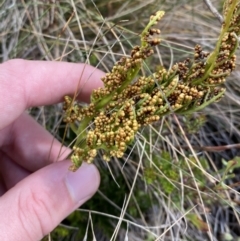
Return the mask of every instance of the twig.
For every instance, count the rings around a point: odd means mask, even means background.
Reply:
[[[217,17],[221,24],[225,21],[224,20],[222,16],[212,4],[210,0],[204,0],[205,3],[208,7],[211,12]]]
[[[235,148],[240,148],[240,143],[236,143],[238,144],[234,144],[219,146],[192,146],[193,149],[201,151],[215,152],[219,152]],[[186,149],[190,147],[187,146],[181,146],[181,148]]]

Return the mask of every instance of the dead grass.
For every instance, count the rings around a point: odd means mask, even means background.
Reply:
[[[157,124],[143,130],[137,135],[135,145],[131,147],[123,161],[113,160],[108,166],[99,160],[97,165],[104,170],[111,170],[112,175],[116,180],[111,179],[115,186],[110,193],[119,192],[123,185],[118,183],[119,177],[125,182],[126,188],[122,191],[119,203],[113,201],[104,192],[99,192],[100,200],[105,200],[104,205],[108,205],[119,211],[117,216],[107,212],[101,206],[94,210],[80,209],[75,212],[88,213],[88,229],[84,241],[95,235],[96,240],[109,240],[105,233],[101,231],[99,224],[94,223],[94,216],[107,217],[110,227],[110,240],[237,240],[240,236],[239,229],[239,185],[232,185],[240,181],[239,170],[235,170],[236,177],[228,180],[224,190],[218,192],[214,187],[219,183],[222,176],[219,170],[223,167],[222,160],[230,160],[239,155],[240,134],[239,129],[240,118],[239,109],[240,105],[239,90],[240,71],[238,62],[236,70],[226,84],[227,90],[225,98],[219,103],[212,105],[201,113],[196,113],[193,117],[193,121],[203,115],[206,121],[197,127],[194,133],[190,132],[187,126],[193,123],[184,117],[172,116],[164,118]],[[153,63],[157,65],[171,66],[176,62],[192,55],[192,51],[196,43],[201,44],[205,50],[212,49],[216,41],[220,27],[219,21],[208,9],[204,1],[190,0],[175,1],[165,0],[151,0],[143,1],[139,0],[85,1],[35,1],[21,1],[7,0],[0,4],[0,58],[2,62],[14,58],[20,58],[36,60],[79,62],[89,63],[108,72],[113,64],[122,56],[129,54],[132,46],[138,42],[138,35],[148,20],[149,15],[157,10],[165,10],[166,14],[160,25],[163,42],[156,50],[155,55],[149,62],[150,68],[143,71],[152,71],[151,67]],[[64,128],[61,124],[62,111],[60,104],[49,108],[42,107],[29,110],[33,117],[58,138],[61,139]],[[176,188],[174,193],[167,194],[162,188],[162,184],[155,181],[150,186],[142,175],[147,162],[153,167],[158,176],[164,177]],[[179,181],[171,180],[156,164],[154,158],[160,158],[164,150],[171,155],[172,168],[178,167]],[[140,203],[142,192],[148,196],[150,200],[149,207],[143,211]],[[194,213],[202,222],[198,229],[188,218],[188,213]],[[200,189],[198,183],[203,177],[207,180],[205,189]],[[205,169],[202,165],[200,158],[205,158],[209,164],[209,169]],[[213,5],[221,9],[220,1],[212,1]],[[177,165],[183,160],[185,164],[184,168]],[[209,147],[220,147],[220,151],[215,150]],[[137,215],[131,214],[131,210],[136,210]],[[76,240],[69,237],[64,240]],[[193,195],[188,195],[191,190]],[[200,171],[202,176],[197,175]]]

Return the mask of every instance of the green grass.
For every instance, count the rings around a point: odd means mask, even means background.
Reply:
[[[137,134],[135,143],[129,147],[124,157],[120,160],[114,159],[107,165],[99,155],[95,162],[101,172],[102,182],[99,191],[94,198],[72,214],[52,233],[44,240],[84,240],[93,240],[94,235],[97,240],[190,240],[240,240],[239,201],[239,183],[240,179],[239,166],[233,172],[236,177],[232,177],[229,169],[225,161],[234,160],[238,166],[240,136],[239,59],[238,60],[236,70],[225,84],[227,91],[223,99],[200,112],[189,116],[170,115],[161,119],[158,123],[143,129]],[[0,56],[1,62],[14,58],[20,58],[36,60],[48,60],[89,63],[107,72],[120,57],[128,55],[132,46],[138,43],[139,35],[146,24],[150,15],[158,10],[165,10],[165,16],[159,24],[163,41],[160,46],[156,48],[154,56],[147,63],[151,69],[143,68],[145,72],[151,72],[153,64],[170,68],[176,62],[192,56],[194,47],[197,43],[202,45],[204,50],[211,50],[215,45],[220,28],[219,20],[208,10],[203,1],[191,0],[180,1],[160,0],[142,1],[138,0],[86,1],[45,1],[17,1],[14,5],[11,0],[6,0],[0,7]],[[62,121],[62,105],[48,107],[34,108],[29,111],[35,119],[58,138],[62,140],[65,127]],[[68,130],[64,143],[69,144],[75,136]],[[213,5],[221,12],[222,1],[212,1]]]

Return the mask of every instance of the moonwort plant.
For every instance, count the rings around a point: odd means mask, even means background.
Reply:
[[[186,114],[198,111],[202,109],[213,102],[220,100],[226,90],[221,87],[235,67],[236,58],[235,54],[238,44],[238,36],[240,33],[240,0],[226,0],[223,9],[223,15],[224,19],[218,40],[214,49],[211,53],[204,52],[200,45],[196,45],[194,51],[194,57],[175,64],[169,71],[163,66],[149,76],[139,76],[139,72],[145,60],[154,53],[153,47],[160,43],[160,39],[156,36],[160,34],[160,30],[153,27],[162,19],[164,11],[159,11],[154,15],[151,16],[149,22],[141,34],[141,45],[133,47],[130,57],[122,57],[102,79],[105,87],[94,90],[91,96],[91,103],[87,106],[82,106],[69,96],[65,96],[64,100],[65,122],[70,124],[71,128],[77,135],[71,156],[72,164],[70,170],[74,171],[78,169],[83,161],[91,163],[100,149],[103,153],[104,160],[109,161],[111,157],[121,158],[123,156],[127,146],[133,142],[135,135],[140,128],[157,121],[163,116],[171,113]]]

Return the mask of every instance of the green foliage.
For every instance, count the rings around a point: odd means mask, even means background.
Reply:
[[[185,197],[194,198],[194,200],[197,196],[197,194],[192,178],[189,173],[189,168],[186,162],[187,162],[184,158],[180,157],[176,162],[169,152],[164,151],[159,155],[153,155],[152,161],[156,165],[147,164],[147,166],[144,170],[144,177],[148,184],[152,184],[157,183],[160,185],[160,189],[168,196],[170,195],[172,200],[176,201],[176,205],[180,200],[180,195],[176,195],[179,191],[181,189],[181,185],[184,185],[188,187],[192,187],[192,189],[186,188],[185,191]],[[190,168],[194,174],[194,178],[198,184],[199,188],[203,187],[207,184],[207,180],[205,175],[200,168],[196,167],[196,163],[195,158],[189,157],[190,163]],[[199,158],[200,163],[204,170],[208,170],[209,168],[207,160],[204,158]],[[182,180],[184,180],[184,183],[181,183],[181,179],[180,170],[182,174]]]
[[[187,216],[186,216],[188,220],[192,221],[191,222],[197,229],[203,231],[201,232],[205,232],[209,231],[209,229],[207,223],[205,222],[195,214],[187,214]]]
[[[227,160],[222,160],[223,165],[224,167],[220,170],[218,172],[221,176],[220,182],[219,183],[216,187],[216,189],[226,189],[228,188],[226,184],[225,184],[227,180],[232,179],[235,177],[235,170],[239,169],[240,167],[240,157],[236,156],[233,160],[225,161]]]
[[[203,113],[199,114],[193,113],[194,114],[186,115],[183,118],[183,125],[185,126],[186,130],[187,133],[192,134],[197,133],[202,126],[206,123],[206,117]]]
[[[153,167],[146,167],[144,171],[144,177],[145,177],[148,184],[153,184],[154,180],[155,181],[159,182],[162,189],[167,195],[171,194],[175,189],[177,187],[172,184],[174,183],[178,181],[179,181],[179,177],[177,169],[178,169],[173,162],[172,159],[171,155],[167,152],[163,151],[161,155],[159,156],[154,155],[152,159],[157,168],[160,170],[160,174],[157,169]]]
[[[73,163],[70,169],[74,171],[80,167],[82,161],[92,162],[100,149],[104,153],[103,157],[107,162],[112,157],[121,158],[126,150],[128,145],[132,143],[137,132],[142,126],[148,125],[158,120],[165,115],[174,112],[180,114],[190,114],[198,111],[204,108],[210,104],[221,99],[225,91],[221,86],[234,69],[236,60],[235,52],[238,45],[238,36],[240,33],[239,23],[240,19],[239,7],[239,1],[226,1],[224,8],[224,20],[215,49],[210,53],[203,51],[201,45],[196,45],[193,59],[188,58],[181,62],[177,63],[171,68],[167,70],[162,66],[154,73],[148,76],[139,76],[139,72],[142,67],[145,60],[154,53],[153,46],[160,44],[160,39],[154,36],[160,34],[160,30],[153,28],[163,17],[164,12],[160,11],[150,17],[149,22],[140,35],[141,45],[133,47],[130,57],[122,57],[102,79],[105,87],[92,91],[90,106],[82,106],[76,103],[74,97],[65,96],[64,111],[65,109],[65,122],[69,124],[76,133],[77,139],[73,148],[73,152],[71,159]],[[87,130],[91,123],[93,124],[93,129]],[[79,122],[78,129],[75,128],[75,122]]]
[[[73,232],[65,227],[63,227],[59,225],[51,234],[51,239],[53,240],[64,241],[68,241],[71,236],[72,233]],[[41,240],[43,241],[49,241],[49,237],[47,235],[46,237]]]

